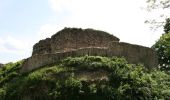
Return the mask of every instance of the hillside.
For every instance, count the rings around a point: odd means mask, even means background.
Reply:
[[[124,58],[111,57],[89,56],[84,56],[82,57],[69,57],[62,60],[54,64],[48,65],[37,69],[27,73],[20,73],[21,66],[24,61],[20,61],[16,63],[10,63],[6,65],[0,69],[0,100],[156,100],[160,99],[169,100],[170,98],[170,76],[164,72],[155,69],[149,70],[142,65],[129,64]]]

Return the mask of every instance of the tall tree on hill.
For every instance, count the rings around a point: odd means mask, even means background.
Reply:
[[[158,18],[156,19],[150,18],[152,19],[145,21],[150,24],[151,24],[152,29],[164,28],[164,33],[160,38],[160,39],[151,47],[155,49],[158,55],[159,68],[162,70],[170,71],[170,17],[168,13],[167,12],[169,9],[170,11],[170,0],[147,0],[147,10],[152,13],[152,11],[158,12],[159,14]]]
[[[162,35],[158,41],[153,45],[153,47],[156,51],[158,55],[158,60],[160,69],[163,70],[170,71],[170,18],[166,19],[166,22],[164,26],[164,30],[165,34],[162,34]]]

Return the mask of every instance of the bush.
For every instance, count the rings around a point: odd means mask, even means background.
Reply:
[[[88,100],[86,99],[93,100],[152,100],[163,99],[168,100],[170,97],[169,92],[170,94],[170,75],[169,75],[162,71],[156,70],[157,69],[148,71],[143,65],[128,64],[126,60],[123,58],[112,57],[112,58],[107,57],[93,56],[87,56],[83,57],[76,57],[72,58],[70,57],[63,60],[60,64],[51,66],[47,66],[29,73],[21,75],[18,75],[18,70],[13,70],[16,68],[15,63],[13,67],[8,68],[0,73],[6,73],[11,74],[13,78],[8,78],[6,74],[2,77],[10,80],[4,82],[2,87],[0,89],[0,100],[9,100],[13,99],[20,100],[26,99],[37,100],[78,100]],[[96,80],[90,79],[86,80],[82,80],[75,75],[79,71],[88,71],[94,73],[99,70],[105,70],[108,74],[108,80],[99,80],[101,79]]]

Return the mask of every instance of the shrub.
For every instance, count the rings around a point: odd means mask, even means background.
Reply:
[[[75,57],[73,58],[69,57],[65,59],[60,63],[56,65],[46,66],[26,74],[18,74],[18,67],[14,63],[13,67],[7,68],[3,70],[5,71],[0,71],[2,76],[4,75],[1,79],[5,80],[5,78],[9,79],[8,81],[4,81],[3,85],[0,88],[0,99],[5,100],[17,99],[18,100],[28,99],[35,100],[77,100],[123,100],[152,100],[163,99],[168,100],[170,97],[169,93],[170,91],[170,75],[169,75],[162,71],[155,69],[149,71],[142,65],[129,64],[124,58],[111,57],[111,58],[107,57],[93,56],[87,56],[83,57]],[[108,80],[91,80],[93,79],[86,80],[82,80],[77,77],[76,74],[79,71],[86,71],[84,70],[94,73],[99,70],[105,70],[108,74]]]

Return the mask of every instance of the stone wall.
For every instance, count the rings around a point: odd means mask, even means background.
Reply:
[[[44,40],[41,40],[37,43],[35,44],[33,48],[33,52],[32,55],[39,54],[44,54],[51,53],[51,40],[52,39],[48,38]]]
[[[56,63],[61,60],[67,57],[72,57],[83,56],[88,55],[95,56],[99,55],[97,56],[106,56],[110,53],[108,53],[108,49],[106,48],[81,48],[79,49],[66,52],[54,53],[55,54],[50,53],[52,54],[44,54],[34,55],[29,58],[25,60],[22,66],[21,72],[28,72],[37,68],[47,65]]]
[[[34,45],[33,50],[33,54],[31,55],[39,54],[50,53],[54,53],[73,50],[80,48],[91,47],[108,47],[109,42],[118,41],[120,40],[116,37],[108,33],[102,31],[90,29],[86,29],[70,28],[64,28],[64,29],[58,32],[49,39],[42,40],[38,43]]]
[[[115,56],[122,57],[122,56],[126,58],[126,60],[130,63],[134,63],[134,64],[138,63],[143,64],[147,67],[149,68],[156,67],[158,62],[157,61],[157,56],[156,52],[152,49],[147,47],[131,44],[122,42],[112,42],[109,47],[110,55]]]
[[[27,72],[46,65],[55,63],[67,57],[83,56],[87,55],[94,56],[102,56],[113,57],[111,56],[125,57],[128,62],[131,63],[137,64],[138,63],[144,64],[146,67],[151,68],[157,66],[157,56],[155,52],[155,51],[150,48],[145,47],[137,45],[135,45],[127,43],[119,42],[118,38],[108,33],[101,31],[90,29],[67,28],[66,28],[64,28],[64,29],[58,32],[50,38],[48,38],[44,40],[39,41],[39,43],[36,43],[33,48],[33,52],[31,57],[25,60],[24,64],[23,64],[21,72]]]
[[[53,64],[56,63],[61,60],[67,57],[73,57],[89,55],[90,56],[100,56],[113,57],[111,56],[125,57],[129,63],[139,64],[144,64],[147,68],[151,69],[153,67],[157,66],[157,58],[156,54],[153,50],[149,48],[136,45],[129,44],[120,42],[112,42],[108,48],[99,47],[95,47],[81,48],[79,49],[66,52],[55,53],[53,54],[48,54],[34,55],[26,60],[23,65],[22,68],[21,72],[27,72],[35,69],[49,64]]]

